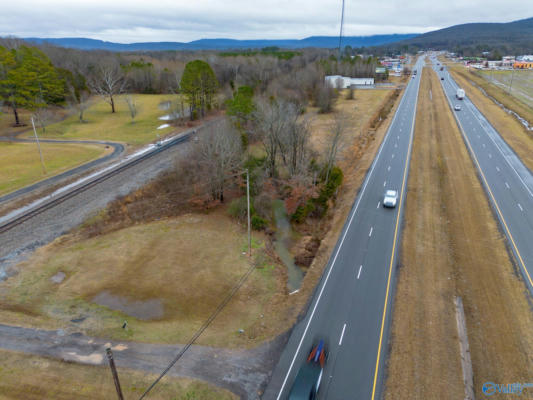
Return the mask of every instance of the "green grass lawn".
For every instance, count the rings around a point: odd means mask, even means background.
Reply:
[[[136,94],[132,97],[136,100],[139,112],[133,123],[125,99],[125,95],[117,96],[115,100],[116,113],[111,113],[111,106],[99,97],[93,98],[94,102],[85,112],[84,117],[86,123],[79,123],[77,115],[72,115],[60,122],[51,125],[46,128],[46,133],[41,137],[63,139],[75,139],[102,140],[122,142],[132,145],[139,145],[151,142],[157,139],[156,133],[163,134],[169,132],[170,127],[157,131],[157,127],[166,122],[157,119],[168,113],[158,107],[161,102],[173,99],[172,95],[146,95]]]
[[[18,143],[0,142],[0,195],[3,195],[28,185],[57,174],[102,156],[107,152],[113,151],[111,149],[107,149],[102,145],[96,145],[41,143],[42,151],[47,174],[44,174],[41,165],[38,149],[36,143]]]

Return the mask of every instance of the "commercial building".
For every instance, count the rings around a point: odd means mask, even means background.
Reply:
[[[533,61],[517,61],[513,64],[513,68],[518,69],[533,69]]]
[[[374,85],[374,78],[357,78],[345,77],[338,75],[325,76],[325,81],[330,87],[339,88],[348,88],[352,86],[369,86]]]

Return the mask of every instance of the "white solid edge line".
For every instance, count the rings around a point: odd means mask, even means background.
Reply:
[[[343,327],[339,341],[339,347],[342,343],[343,337],[345,332],[346,326],[346,322]]]
[[[472,109],[471,109],[467,103],[467,107],[472,114],[476,119],[480,125],[487,135],[491,140],[507,163],[515,173],[519,179],[530,195],[533,198],[533,193],[524,181],[518,172],[510,162],[504,154],[502,149],[500,146],[488,132],[482,124],[480,119]],[[491,126],[490,127],[494,129],[495,133],[510,147],[501,136],[499,132],[498,132],[487,119],[487,123]],[[474,104],[471,105],[474,107],[480,114],[480,112]],[[523,164],[522,160],[518,157],[519,161]],[[515,152],[514,151],[511,147],[511,151]],[[482,147],[485,147],[484,143]]]
[[[280,399],[293,366],[313,317],[330,275],[338,255],[354,217],[372,174],[378,161],[385,144],[389,138],[393,126],[405,99],[406,99],[408,90],[413,86],[409,84],[404,93],[393,118],[376,157],[373,162],[370,170],[364,182],[362,190],[357,199],[356,204],[345,230],[327,274],[317,298],[297,348],[281,387],[276,400]]]

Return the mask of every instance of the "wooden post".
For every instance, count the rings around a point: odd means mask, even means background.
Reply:
[[[249,171],[247,168],[246,172],[247,182],[247,211],[248,231],[248,244],[249,256],[251,259],[251,230],[250,209],[250,201],[249,180]]]
[[[42,164],[43,174],[47,175],[46,174],[46,169],[44,163],[42,152],[40,146],[40,144],[36,130],[33,117],[31,117],[31,120],[35,137],[39,152],[40,156],[41,166]]]
[[[118,399],[120,400],[124,400],[118,376],[115,365],[111,348],[106,348],[106,352],[113,377],[117,393]]]

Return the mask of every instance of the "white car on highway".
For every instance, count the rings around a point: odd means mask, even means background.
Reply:
[[[454,110],[456,111],[460,111],[461,110],[461,106],[457,104],[454,106]]]
[[[398,192],[395,190],[387,190],[385,193],[383,201],[383,206],[385,207],[392,208],[396,207],[398,196]]]

